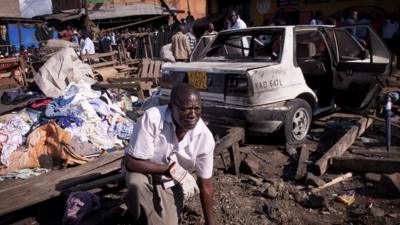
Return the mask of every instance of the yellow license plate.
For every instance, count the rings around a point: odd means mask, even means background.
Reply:
[[[189,84],[198,89],[208,89],[208,84],[207,73],[205,72],[188,72],[188,78]]]

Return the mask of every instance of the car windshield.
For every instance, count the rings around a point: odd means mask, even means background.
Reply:
[[[201,58],[198,59],[201,61],[258,61],[262,62],[279,61],[282,53],[284,36],[284,29],[266,29],[262,30],[257,30],[230,32],[220,34]]]

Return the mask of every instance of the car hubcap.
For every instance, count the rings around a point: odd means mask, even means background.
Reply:
[[[293,136],[296,140],[300,140],[304,138],[306,136],[309,126],[309,119],[310,119],[307,112],[304,108],[299,108],[294,114],[292,122],[293,124],[293,131],[292,129]]]

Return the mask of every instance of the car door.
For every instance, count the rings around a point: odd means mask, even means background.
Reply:
[[[392,63],[392,55],[378,35],[368,26],[364,25],[365,26],[357,26],[334,28],[334,37],[337,48],[336,56],[337,60],[334,76],[333,87],[337,94],[337,101],[352,107],[359,107],[366,98],[367,94],[376,83],[377,79],[377,76],[388,75],[391,73]]]

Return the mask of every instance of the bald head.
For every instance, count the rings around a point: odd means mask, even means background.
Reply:
[[[179,83],[172,88],[171,95],[171,101],[175,103],[181,103],[190,96],[196,96],[199,100],[200,98],[200,94],[198,90],[192,86],[186,83]]]

